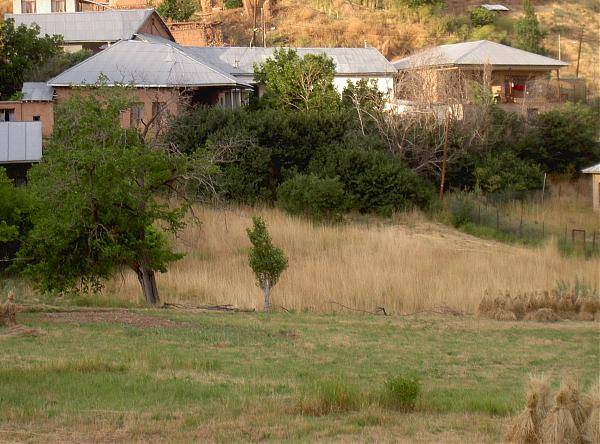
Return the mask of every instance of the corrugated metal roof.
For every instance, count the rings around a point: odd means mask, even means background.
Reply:
[[[22,89],[22,100],[27,102],[38,101],[53,101],[53,88],[44,82],[24,82]]]
[[[197,86],[235,86],[241,84],[234,77],[194,58],[179,49],[178,45],[173,44],[167,40],[161,39],[165,43],[157,41],[150,42],[135,40],[124,40],[117,43],[53,78],[47,83],[52,86],[93,85],[104,77],[108,85],[121,84],[143,87],[174,87]]]
[[[336,66],[336,74],[340,76],[347,75],[366,75],[371,74],[380,76],[393,75],[396,71],[392,64],[375,48],[294,48],[301,57],[307,54],[324,54],[332,58]],[[204,60],[233,75],[252,76],[254,72],[254,64],[260,64],[272,57],[277,48],[247,47],[183,47],[186,52],[198,59]]]
[[[491,11],[509,11],[511,10],[507,7],[501,4],[482,4],[481,7]]]
[[[600,174],[600,163],[597,164],[582,170],[582,173],[591,174]]]
[[[154,13],[160,18],[153,9],[142,9],[138,10],[115,10],[63,13],[25,14],[6,14],[5,18],[14,18],[16,26],[23,24],[30,26],[34,23],[38,24],[42,34],[55,35],[62,35],[65,42],[114,42],[125,39],[131,39]]]
[[[489,64],[493,66],[512,67],[529,67],[550,69],[568,66],[568,63],[501,44],[485,40],[454,44],[444,45],[422,51],[393,63],[396,68],[400,70],[414,68],[448,66],[468,66]]]

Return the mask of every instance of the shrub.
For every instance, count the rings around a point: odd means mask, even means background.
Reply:
[[[157,11],[163,18],[178,21],[187,21],[196,12],[196,6],[193,0],[163,0],[161,4],[157,7]]]
[[[597,110],[588,105],[568,103],[559,108],[553,109],[539,114],[533,122],[533,128],[520,145],[522,157],[539,162],[548,172],[571,173],[596,162],[600,161],[600,145],[597,140],[598,122],[599,115]]]
[[[539,165],[530,161],[520,159],[514,152],[508,151],[504,151],[499,153],[491,153],[484,157],[478,164],[475,169],[475,177],[478,185],[481,190],[487,193],[509,192],[522,191],[541,188],[543,181],[543,173]]]
[[[308,414],[318,416],[334,413],[339,413],[357,410],[360,408],[362,397],[358,388],[354,385],[338,379],[334,380],[323,380],[314,385],[309,392],[305,393],[299,404],[298,409],[302,414]]]
[[[482,7],[477,7],[470,10],[470,20],[473,26],[480,27],[493,24],[495,21],[496,16],[495,12],[494,12]]]
[[[449,207],[451,214],[452,225],[457,228],[465,226],[473,221],[473,215],[475,211],[475,205],[471,198],[468,195],[456,194],[449,199]]]
[[[232,9],[241,8],[243,5],[243,0],[226,0],[224,4],[224,8],[227,9]]]
[[[385,407],[406,412],[414,410],[417,399],[421,390],[421,386],[419,380],[415,377],[396,376],[387,380],[384,390],[381,394],[380,399],[381,405]]]
[[[326,220],[330,221],[339,220],[346,206],[346,198],[344,188],[338,178],[320,178],[314,174],[308,175],[303,175],[299,174],[279,185],[277,193],[277,204],[290,214],[303,215],[313,220]]]
[[[400,160],[389,154],[377,151],[369,151],[353,148],[331,147],[323,147],[317,154],[309,166],[309,171],[330,178],[338,177],[347,193],[349,208],[362,212],[377,212],[384,215],[388,215],[395,211],[413,207],[428,208],[433,200],[433,187],[403,165]]]

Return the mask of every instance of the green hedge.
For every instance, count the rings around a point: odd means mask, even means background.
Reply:
[[[284,182],[279,186],[277,194],[277,206],[292,214],[303,215],[313,220],[325,220],[332,221],[339,220],[346,208],[346,194],[343,186],[338,178],[321,178],[313,174],[309,175],[298,174]]]

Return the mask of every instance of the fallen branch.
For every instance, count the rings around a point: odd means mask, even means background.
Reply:
[[[375,315],[383,314],[384,316],[388,315],[386,311],[383,307],[377,307],[376,311],[372,312],[372,311],[365,310],[353,308],[342,304],[335,301],[328,301],[329,304],[334,304],[346,309],[357,312],[360,312]]]
[[[465,316],[469,316],[473,314],[471,313],[461,311],[445,305],[443,306],[438,306],[431,309],[422,310],[404,314],[399,314],[398,316],[406,317],[421,314],[433,314],[446,315],[450,315],[458,317]]]
[[[175,303],[171,303],[165,302],[161,307],[166,309],[189,310],[201,310],[214,311],[237,312],[242,312],[246,313],[255,312],[255,309],[242,309],[235,307],[231,304],[217,305],[190,305]]]

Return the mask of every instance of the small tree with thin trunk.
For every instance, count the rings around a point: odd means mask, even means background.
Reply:
[[[255,216],[253,219],[253,229],[247,229],[248,236],[252,244],[252,248],[249,254],[249,264],[253,271],[256,277],[257,285],[262,289],[264,297],[264,312],[270,311],[270,294],[271,290],[277,283],[282,273],[288,267],[288,261],[283,251],[279,248],[273,245],[265,223],[261,217]]]

